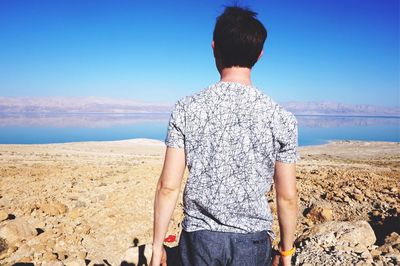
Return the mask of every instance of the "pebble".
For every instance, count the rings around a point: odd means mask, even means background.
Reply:
[[[4,210],[0,210],[0,222],[5,220],[8,219],[8,213],[5,211]]]
[[[374,249],[370,251],[370,254],[374,257],[380,256],[382,253],[381,251],[377,249]]]
[[[66,213],[68,209],[68,207],[64,204],[61,203],[57,201],[52,201],[54,202],[46,202],[42,203],[39,205],[39,209],[46,214],[53,216],[54,216]]]

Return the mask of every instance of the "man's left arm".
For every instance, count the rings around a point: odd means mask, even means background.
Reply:
[[[153,238],[153,246],[152,265],[156,265],[159,266],[164,259],[163,254],[164,251],[163,246],[164,239],[167,232],[169,223],[177,202],[184,173],[186,165],[184,148],[177,148],[167,147],[166,150],[163,168],[157,186],[155,195],[154,206]]]

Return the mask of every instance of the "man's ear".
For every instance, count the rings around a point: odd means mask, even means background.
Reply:
[[[264,52],[264,51],[263,49],[260,53],[260,55],[258,57],[257,61],[263,56]]]

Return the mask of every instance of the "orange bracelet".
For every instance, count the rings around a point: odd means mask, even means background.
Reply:
[[[280,247],[279,246],[279,251],[281,256],[289,256],[294,254],[296,250],[295,246],[293,246],[293,248],[289,250],[284,251],[280,249],[282,248]]]

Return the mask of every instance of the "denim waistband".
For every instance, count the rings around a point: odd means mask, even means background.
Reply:
[[[217,237],[229,237],[234,238],[247,239],[245,238],[251,239],[259,237],[263,237],[267,235],[270,235],[268,230],[266,230],[255,232],[243,233],[231,232],[213,231],[205,229],[201,229],[203,230],[199,230],[190,232],[185,231],[185,232],[193,234],[207,235],[211,235]]]

